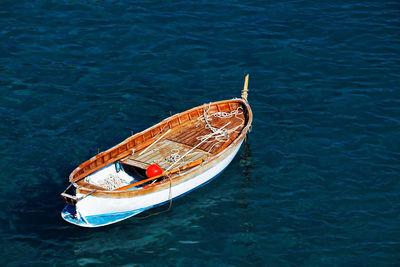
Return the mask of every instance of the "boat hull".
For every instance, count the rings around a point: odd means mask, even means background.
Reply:
[[[172,200],[182,196],[209,182],[216,177],[226,168],[236,155],[243,141],[243,138],[239,143],[229,149],[219,157],[210,162],[205,169],[199,166],[198,170],[191,170],[186,174],[182,174],[183,177],[182,182],[166,187],[164,189],[146,194],[139,195],[131,197],[124,197],[118,198],[78,194],[77,197],[85,197],[74,206],[68,204],[61,213],[62,218],[70,223],[85,227],[98,227],[112,224],[136,215],[146,210],[168,203]]]

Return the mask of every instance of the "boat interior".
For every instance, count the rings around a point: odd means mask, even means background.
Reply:
[[[165,173],[175,170],[180,171],[188,167],[195,166],[204,161],[209,157],[219,153],[235,140],[247,124],[248,117],[243,108],[243,104],[239,102],[205,105],[196,110],[176,115],[179,125],[173,126],[174,120],[160,124],[155,128],[150,128],[151,137],[146,139],[146,135],[148,131],[143,133],[143,137],[139,145],[135,142],[140,136],[132,140],[126,140],[128,153],[124,151],[115,156],[118,160],[109,160],[104,152],[95,157],[92,161],[81,165],[77,172],[71,174],[72,180],[81,187],[100,190],[108,190],[133,189],[138,187],[149,186],[163,177],[140,184],[140,181],[147,181],[146,170],[151,164],[158,164]],[[93,171],[84,176],[86,166],[90,167]],[[118,150],[123,143],[113,150]],[[103,161],[97,164],[98,159]],[[184,119],[186,114],[189,119]],[[134,145],[129,145],[131,141]]]

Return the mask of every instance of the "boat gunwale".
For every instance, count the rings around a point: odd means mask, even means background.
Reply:
[[[91,196],[96,196],[118,198],[131,197],[139,195],[146,194],[161,190],[180,183],[192,178],[201,167],[202,171],[207,169],[218,163],[217,159],[223,159],[241,142],[249,130],[253,119],[252,111],[247,101],[240,98],[233,98],[233,99],[211,102],[210,105],[215,105],[218,113],[220,108],[218,105],[226,103],[229,105],[229,109],[233,110],[230,103],[237,103],[241,106],[244,105],[243,110],[245,118],[245,124],[241,130],[240,134],[233,139],[228,146],[223,149],[210,156],[201,164],[185,171],[171,176],[171,186],[168,178],[147,186],[119,191],[111,191],[106,189],[96,188],[91,188],[90,184],[80,182],[81,185],[78,185],[76,179],[80,175],[74,175],[81,169],[91,164],[104,155],[118,149],[126,144],[128,149],[116,155],[116,157],[134,149],[151,140],[155,140],[162,132],[166,132],[170,129],[179,129],[179,126],[186,122],[195,121],[198,117],[202,116],[199,112],[203,105],[197,106],[185,111],[175,114],[148,128],[129,137],[118,144],[100,153],[79,165],[70,175],[70,181],[77,189],[77,193],[85,195],[91,193]],[[149,132],[152,133],[157,128],[161,129],[158,133],[147,140],[144,140],[133,147],[129,149],[127,144],[131,142],[135,143],[137,137],[139,138]],[[118,160],[111,158],[110,162],[99,168],[100,169]],[[182,122],[181,117],[187,114],[188,120]],[[178,124],[173,127],[171,121],[178,120]],[[195,118],[190,114],[196,111],[197,116]],[[83,176],[83,178],[93,173],[89,169],[89,173]],[[205,164],[210,166],[204,169]],[[145,148],[146,146],[137,150]],[[94,189],[97,191],[93,192]]]

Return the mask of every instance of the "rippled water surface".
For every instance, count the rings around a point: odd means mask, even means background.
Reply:
[[[179,266],[375,266],[400,265],[400,5],[398,1],[92,1],[6,1],[0,1],[0,241],[2,266],[40,265]],[[229,167],[213,182],[174,202],[171,211],[142,220],[133,218],[104,228],[84,229],[67,224],[59,216],[64,205],[58,194],[67,186],[68,175],[78,164],[124,139],[133,132],[143,130],[169,115],[204,103],[240,96],[244,75],[250,72],[249,99],[255,116],[247,152],[243,147]]]

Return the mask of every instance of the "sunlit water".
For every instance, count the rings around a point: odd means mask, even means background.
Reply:
[[[217,266],[376,266],[400,264],[400,73],[400,6],[398,1],[185,1],[1,1],[0,6],[0,241],[1,251],[0,266],[53,265],[166,266]],[[125,139],[133,132],[141,131],[168,116],[207,102],[239,97],[245,73],[250,73],[249,100],[254,112],[254,122],[247,151],[243,147],[229,167],[213,182],[174,202],[171,211],[142,220],[134,218],[100,229],[82,229],[64,222],[59,215],[64,205],[59,195],[68,184],[68,175],[81,162]]]

